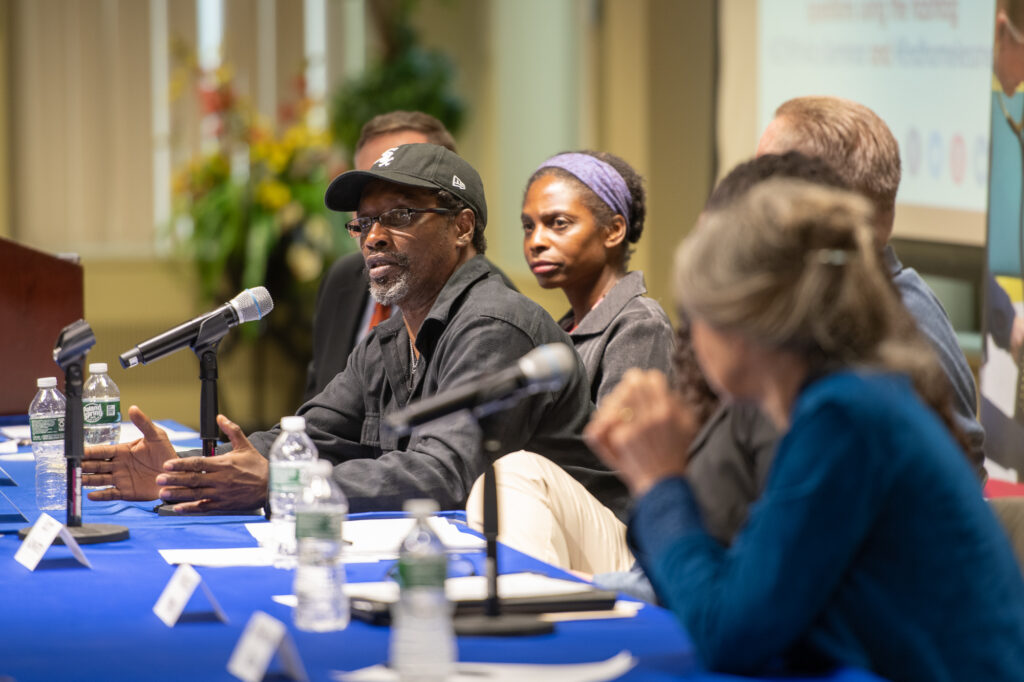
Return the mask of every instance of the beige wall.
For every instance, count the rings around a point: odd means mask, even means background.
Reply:
[[[0,0],[0,236],[11,237],[9,185],[10,181],[9,122],[9,81],[8,77],[10,40],[10,6],[8,0]]]
[[[12,136],[10,148],[12,172],[10,187],[14,197],[11,234],[24,243],[49,251],[132,256],[152,251],[152,146],[149,78],[148,3],[131,0],[80,0],[11,0],[10,108]]]
[[[650,290],[672,316],[670,276],[675,250],[681,239],[690,231],[712,187],[714,159],[714,114],[713,97],[715,54],[715,2],[711,0],[692,0],[683,4],[672,0],[652,0],[645,44],[649,45],[652,74],[647,132],[650,161],[649,184],[652,234],[645,240],[650,256],[647,269]]]

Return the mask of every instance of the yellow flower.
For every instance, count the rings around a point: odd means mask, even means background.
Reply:
[[[268,158],[271,148],[271,143],[263,138],[252,143],[250,147],[250,161],[252,164],[256,164]]]
[[[176,70],[170,79],[169,88],[169,98],[171,102],[175,102],[179,100],[188,87],[189,83],[188,76],[180,70]]]
[[[330,226],[326,218],[320,214],[312,214],[307,218],[305,226],[305,233],[310,242],[316,247],[322,251],[327,251],[331,245]]]
[[[217,152],[208,157],[206,164],[206,171],[215,178],[220,178],[227,177],[230,171],[230,165],[228,159],[224,154]]]
[[[308,147],[310,142],[310,136],[307,129],[303,126],[296,125],[290,128],[285,132],[282,142],[285,147],[291,151]]]
[[[283,228],[288,229],[297,224],[303,217],[304,213],[302,205],[296,201],[290,201],[278,212],[277,217],[279,223]]]
[[[172,195],[179,196],[186,193],[189,188],[189,177],[190,175],[187,169],[174,172],[172,180]]]
[[[321,272],[324,264],[318,253],[305,244],[294,243],[289,246],[286,256],[286,261],[292,273],[298,282],[308,282],[317,278]]]
[[[217,83],[222,84],[230,83],[234,77],[234,69],[229,65],[223,64],[217,68],[215,72],[215,78]]]
[[[291,156],[290,151],[280,144],[270,144],[267,156],[267,164],[272,173],[277,174],[282,173],[287,166]]]
[[[256,201],[270,211],[275,212],[287,204],[291,199],[291,192],[288,186],[276,180],[264,180],[259,183],[256,190]]]
[[[325,130],[320,130],[312,135],[309,143],[311,147],[328,148],[331,143],[330,133]]]

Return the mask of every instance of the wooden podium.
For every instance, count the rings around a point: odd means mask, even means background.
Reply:
[[[36,378],[55,375],[63,392],[63,375],[53,359],[53,349],[62,327],[84,317],[83,272],[81,265],[41,252],[0,237],[0,415],[26,414],[36,390]]]

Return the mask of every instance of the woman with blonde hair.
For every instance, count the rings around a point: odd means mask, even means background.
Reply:
[[[705,532],[687,477],[685,453],[694,431],[693,419],[657,373],[630,372],[600,406],[586,433],[590,444],[625,480],[636,500],[629,526],[630,543],[661,599],[684,623],[706,665],[715,670],[742,673],[823,669],[841,665],[865,667],[891,680],[1019,680],[1024,666],[1024,582],[1005,536],[980,494],[965,455],[932,405],[948,406],[948,386],[927,343],[921,340],[879,262],[867,203],[852,194],[786,180],[768,180],[722,210],[707,212],[677,255],[675,286],[679,312],[690,320],[695,351],[708,381],[725,399],[755,402],[783,433],[761,497],[732,545],[725,549]]]

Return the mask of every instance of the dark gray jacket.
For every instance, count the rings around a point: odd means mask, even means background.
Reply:
[[[773,459],[779,436],[777,429],[753,403],[724,403],[706,422],[690,446],[686,474],[696,497],[707,532],[725,546],[729,545],[746,521],[750,507],[762,494]]]
[[[671,376],[674,335],[667,315],[657,302],[644,296],[646,289],[642,272],[636,271],[627,274],[607,293],[602,301],[584,317],[580,325],[568,333],[585,366],[590,384],[591,398],[595,404],[614,389],[629,368],[656,369]],[[562,328],[568,330],[572,327],[573,317],[571,310],[558,322]]]
[[[384,417],[423,397],[434,395],[474,377],[506,369],[537,345],[555,342],[569,343],[569,339],[544,310],[504,284],[499,272],[479,255],[458,269],[445,285],[415,339],[421,358],[412,392],[407,385],[409,373],[409,338],[400,314],[378,325],[352,352],[345,370],[334,378],[323,391],[299,408],[321,457],[335,462],[334,475],[348,498],[351,511],[398,510],[407,498],[427,496],[438,501],[442,509],[463,508],[472,483],[483,472],[479,428],[465,412],[418,428],[410,436],[399,438],[380,428]],[[534,394],[502,412],[497,429],[505,452],[524,449],[542,454],[558,464],[621,517],[629,500],[623,484],[584,446],[580,435],[592,409],[582,364],[575,375],[559,392]],[[266,456],[280,428],[251,434],[250,441]]]
[[[701,519],[708,533],[724,546],[729,546],[746,522],[750,507],[760,496],[764,489],[775,453],[779,436],[776,428],[752,402],[734,403],[723,403],[701,428],[689,448],[686,475],[699,506]],[[631,570],[599,574],[594,577],[594,583],[604,589],[619,591],[653,603],[658,603],[658,599],[639,562]]]

